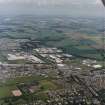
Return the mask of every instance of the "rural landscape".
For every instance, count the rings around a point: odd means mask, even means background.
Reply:
[[[103,7],[101,0],[81,1],[83,0],[25,0],[16,0],[14,3],[14,0],[0,0],[0,105],[105,105],[105,20]]]
[[[104,30],[102,26],[103,20],[102,18],[85,18],[61,17],[57,17],[45,16],[41,17],[31,16],[20,16],[16,17],[6,17],[1,18],[0,29],[0,88],[0,104],[3,105],[101,105],[105,102],[104,93],[105,80],[104,71],[103,58],[102,53],[104,56],[103,49],[103,45],[102,41]]]

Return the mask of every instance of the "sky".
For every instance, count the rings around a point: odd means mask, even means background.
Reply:
[[[104,7],[101,2],[101,0],[0,0],[0,14],[37,14],[46,15],[44,14],[49,15],[47,14],[52,15],[72,15],[76,16],[74,15],[80,16],[78,15],[84,16],[82,15],[87,16],[103,16],[104,14]]]

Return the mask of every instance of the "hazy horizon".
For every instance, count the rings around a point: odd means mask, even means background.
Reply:
[[[19,15],[23,14],[32,15],[60,15],[77,16],[99,16],[103,17],[104,15],[104,10],[105,12],[103,5],[102,6],[101,0],[87,0],[89,1],[83,0],[0,0],[0,15]]]

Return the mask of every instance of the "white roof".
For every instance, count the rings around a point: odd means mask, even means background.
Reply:
[[[74,57],[72,55],[68,54],[64,54],[64,56],[69,57]]]
[[[25,59],[25,57],[23,56],[17,56],[12,54],[8,54],[8,60],[18,60]]]
[[[64,67],[64,64],[57,64],[58,66],[63,67]]]
[[[57,57],[53,55],[49,55],[52,59],[56,59]]]
[[[40,63],[44,62],[35,56],[31,55],[27,58],[30,60],[34,60],[36,62],[40,62]]]
[[[101,68],[103,66],[99,65],[93,65],[94,68]]]

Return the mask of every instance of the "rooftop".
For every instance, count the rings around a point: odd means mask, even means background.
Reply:
[[[13,92],[12,90],[12,94],[15,96],[21,96],[22,94],[20,90],[14,90]]]

